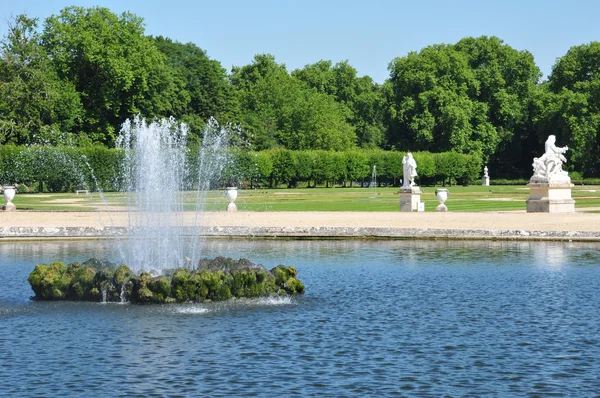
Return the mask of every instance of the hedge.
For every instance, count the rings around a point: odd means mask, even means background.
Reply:
[[[402,161],[406,152],[376,150],[353,150],[342,152],[316,150],[306,151],[294,151],[283,149],[255,152],[233,148],[213,156],[227,160],[215,175],[205,176],[199,172],[200,163],[197,149],[189,148],[188,153],[188,167],[184,189],[209,188],[218,188],[233,184],[243,187],[295,187],[301,185],[311,187],[319,185],[328,187],[335,186],[369,185],[375,165],[378,185],[400,185],[403,174]],[[120,191],[126,189],[123,177],[123,163],[125,156],[124,150],[110,149],[99,146],[74,148],[68,147],[33,146],[0,146],[0,184],[23,184],[30,190],[36,192],[66,192],[78,189],[110,191]],[[417,182],[422,185],[443,184],[469,184],[481,177],[482,162],[480,156],[450,152],[441,153],[414,152],[418,173]],[[203,161],[214,162],[216,158]]]

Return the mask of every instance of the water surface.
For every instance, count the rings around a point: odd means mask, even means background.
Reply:
[[[103,241],[0,243],[0,387],[9,396],[289,396],[534,396],[596,396],[600,390],[600,305],[600,246],[590,244],[527,242],[367,241],[242,241],[214,240],[206,243],[204,254],[247,258],[271,268],[281,263],[296,267],[307,289],[305,296],[207,304],[150,306],[56,302],[31,302],[27,277],[37,262],[78,261],[111,252],[111,244]]]

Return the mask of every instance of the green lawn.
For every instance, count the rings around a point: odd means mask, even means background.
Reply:
[[[239,210],[262,211],[399,211],[399,187],[383,187],[379,188],[316,188],[240,190],[236,203]],[[526,186],[492,186],[488,187],[476,186],[452,186],[447,188],[450,194],[446,204],[450,211],[471,212],[501,210],[525,210],[525,202],[530,195]],[[124,209],[127,202],[127,193],[106,193],[100,194],[96,192],[88,195],[64,194],[18,194],[13,201],[19,210],[91,211],[90,210]],[[576,201],[576,209],[600,207],[600,186],[575,186],[571,194]],[[206,210],[224,210],[228,203],[223,191],[209,191],[206,200]],[[421,187],[422,191],[421,199],[425,204],[425,211],[435,211],[438,202],[435,196],[436,187]],[[196,192],[187,192],[184,196],[184,210],[195,210]]]

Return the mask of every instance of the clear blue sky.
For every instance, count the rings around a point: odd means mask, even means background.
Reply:
[[[557,58],[565,54],[571,46],[583,44],[600,39],[600,1],[574,0],[570,2],[556,0],[506,0],[502,1],[476,0],[453,1],[449,0],[412,1],[390,0],[176,0],[165,1],[147,0],[115,0],[93,1],[81,0],[74,5],[87,7],[98,6],[106,7],[116,13],[129,11],[145,19],[147,35],[162,35],[181,42],[192,42],[205,50],[210,58],[220,61],[226,69],[251,63],[255,54],[270,53],[290,71],[323,59],[335,62],[346,60],[357,69],[359,75],[369,75],[379,84],[389,77],[387,68],[390,61],[411,51],[417,51],[431,44],[454,43],[466,36],[498,36],[515,49],[530,51],[546,78]],[[7,21],[13,16],[23,13],[41,20],[74,3],[62,0],[0,0],[0,36],[6,36]]]

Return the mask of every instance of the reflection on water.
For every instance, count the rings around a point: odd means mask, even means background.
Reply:
[[[245,257],[269,267],[282,263],[296,267],[308,290],[304,296],[181,305],[145,306],[29,301],[30,290],[26,278],[36,262],[73,261],[110,253],[110,244],[105,241],[0,243],[0,384],[7,396],[71,396],[162,395],[219,396],[384,396],[393,394],[403,396],[595,396],[600,389],[600,296],[600,245],[590,243],[459,241],[266,241],[210,240],[203,251],[209,256]]]

